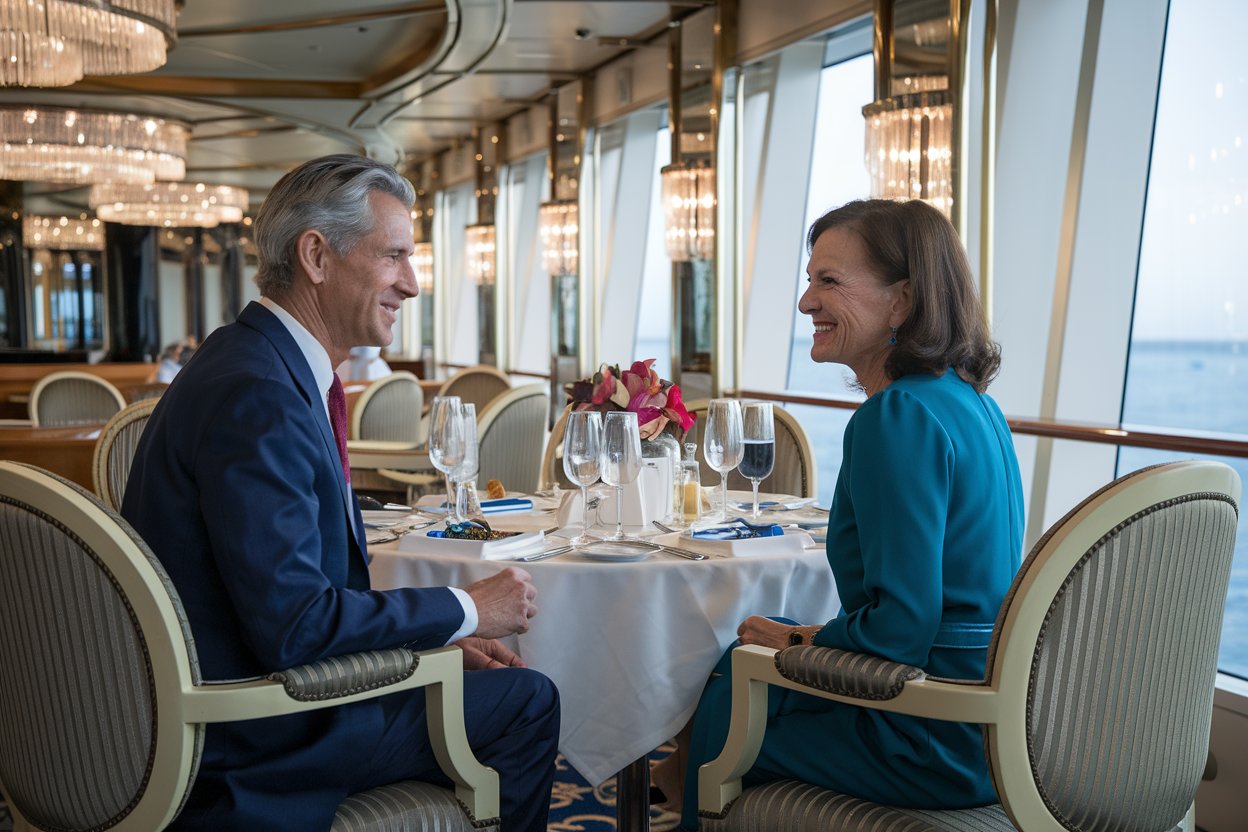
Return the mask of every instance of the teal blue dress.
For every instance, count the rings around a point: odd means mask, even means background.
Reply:
[[[1008,426],[995,402],[950,371],[940,376],[907,375],[868,399],[851,418],[845,431],[843,457],[829,518],[827,553],[843,608],[813,639],[819,645],[870,654],[923,668],[931,676],[982,680],[991,630],[1022,556],[1023,502],[1020,474]],[[963,808],[995,802],[979,726],[885,713],[772,687],[765,740],[755,766],[745,777],[746,786],[778,779],[795,779],[883,804],[917,808]],[[681,828],[696,829],[696,768],[719,755],[727,734],[731,697],[728,653],[703,692],[695,717]]]

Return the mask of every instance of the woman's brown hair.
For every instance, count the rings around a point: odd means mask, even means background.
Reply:
[[[981,394],[997,374],[1000,364],[1000,346],[989,337],[965,252],[954,227],[941,212],[920,200],[900,201],[873,199],[853,201],[826,213],[813,224],[807,238],[808,253],[825,230],[839,226],[851,229],[863,240],[868,258],[877,274],[887,285],[909,279],[913,306],[909,317],[898,327],[896,345],[891,348],[884,369],[892,380],[914,373],[938,375],[951,367]]]

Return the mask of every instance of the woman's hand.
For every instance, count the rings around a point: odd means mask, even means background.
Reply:
[[[777,622],[762,616],[750,616],[738,628],[738,636],[742,644],[753,644],[779,650],[790,646],[790,636],[795,631],[801,631],[803,635],[803,643],[809,644],[814,634],[823,628],[819,626],[795,626]]]

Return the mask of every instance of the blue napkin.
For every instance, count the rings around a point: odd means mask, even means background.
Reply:
[[[481,506],[483,514],[489,514],[532,510],[533,504],[529,498],[501,498],[482,501]]]
[[[784,534],[784,528],[778,524],[757,524],[751,523],[743,518],[737,518],[724,525],[706,528],[693,532],[691,537],[695,539],[710,540],[723,540],[746,539],[762,537],[780,536]]]

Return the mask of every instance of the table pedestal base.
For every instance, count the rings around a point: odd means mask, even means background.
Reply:
[[[650,786],[648,757],[644,756],[632,762],[617,774],[617,832],[649,832],[649,790]]]

